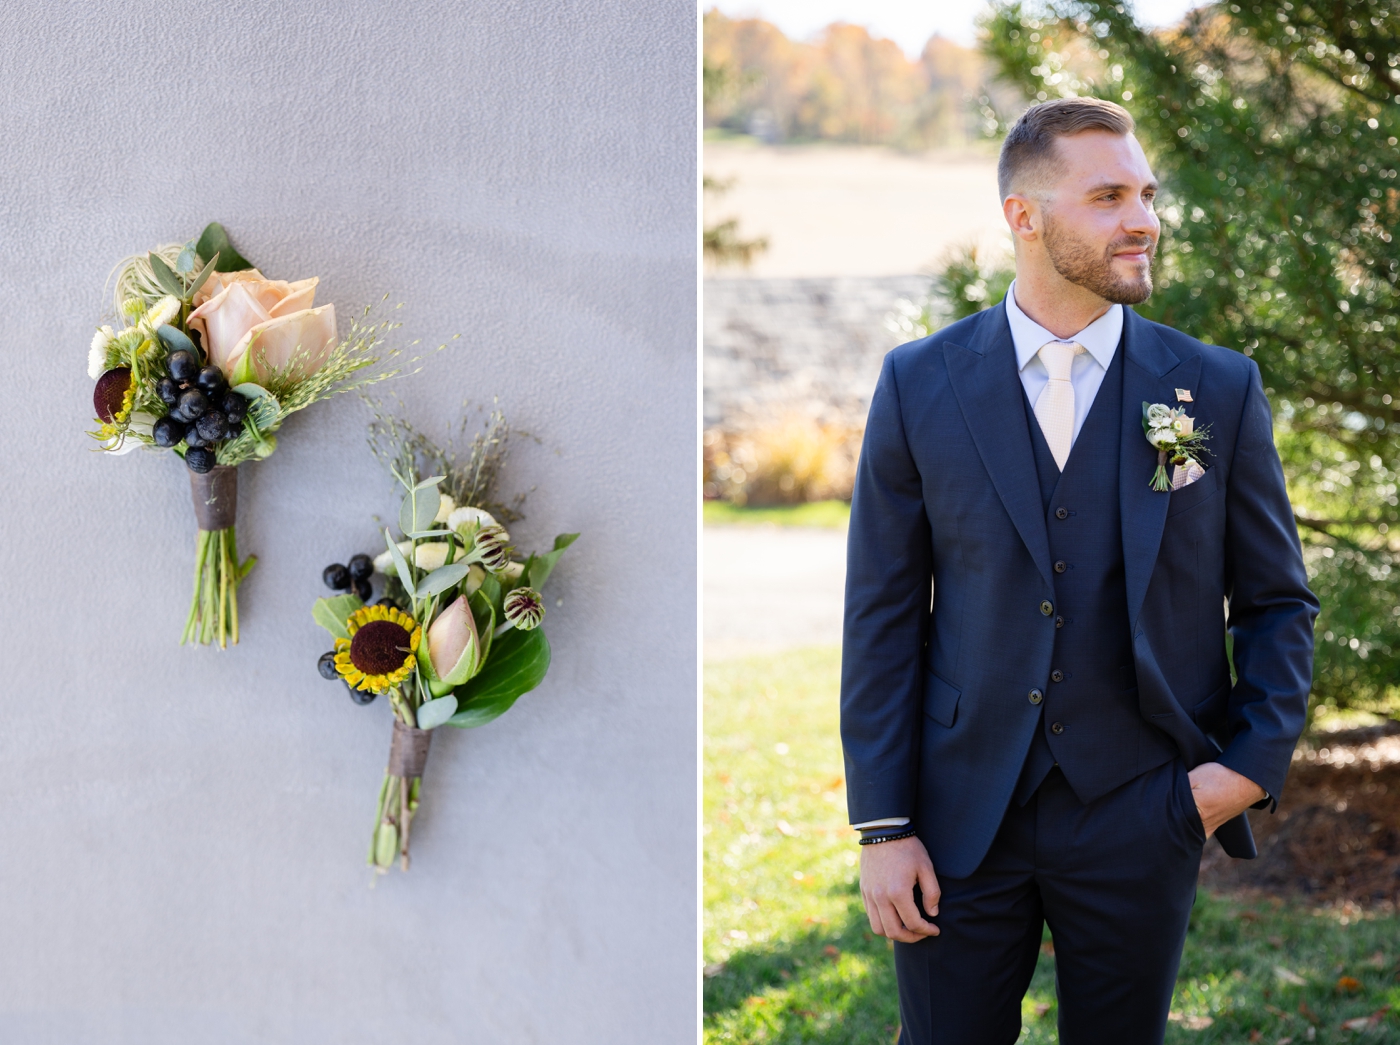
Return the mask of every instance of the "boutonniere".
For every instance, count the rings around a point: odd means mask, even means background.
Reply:
[[[1174,408],[1162,403],[1152,404],[1143,401],[1143,427],[1148,441],[1158,452],[1158,463],[1150,484],[1153,490],[1161,492],[1171,491],[1172,487],[1166,468],[1167,463],[1188,467],[1192,463],[1205,467],[1203,457],[1210,452],[1205,445],[1209,437],[1209,425],[1196,430],[1193,419],[1182,407]]]

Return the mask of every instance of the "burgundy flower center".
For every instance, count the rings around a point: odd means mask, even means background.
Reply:
[[[352,638],[350,653],[351,662],[359,670],[368,675],[388,674],[402,667],[406,656],[410,651],[411,634],[400,625],[390,620],[373,620],[360,627]]]
[[[131,370],[125,367],[118,367],[101,374],[94,390],[94,408],[101,419],[109,423],[113,422],[123,403],[125,395],[131,383]]]

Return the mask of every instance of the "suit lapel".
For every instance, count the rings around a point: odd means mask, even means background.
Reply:
[[[1007,512],[1048,585],[1053,585],[1044,512],[1023,401],[1025,395],[1015,366],[1015,352],[1003,304],[988,310],[968,346],[944,342],[943,349],[950,381],[980,457]]]
[[[1157,451],[1147,442],[1142,427],[1142,402],[1176,405],[1176,387],[1197,391],[1201,362],[1199,355],[1181,359],[1161,339],[1148,322],[1124,306],[1124,373],[1119,491],[1126,587],[1130,623],[1135,626],[1146,594],[1160,546],[1171,493],[1151,490],[1150,481],[1157,464]]]

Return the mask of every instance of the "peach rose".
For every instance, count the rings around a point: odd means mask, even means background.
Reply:
[[[213,274],[195,297],[196,309],[190,314],[188,326],[199,333],[210,363],[219,367],[233,385],[246,381],[264,381],[275,371],[285,371],[295,378],[305,378],[320,368],[334,346],[336,335],[334,305],[312,308],[317,277],[293,282],[265,279],[255,268],[238,272]]]

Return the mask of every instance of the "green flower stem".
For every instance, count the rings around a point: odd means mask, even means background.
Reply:
[[[198,642],[207,645],[215,642],[224,649],[239,642],[239,623],[236,588],[251,569],[256,560],[252,557],[240,564],[238,560],[235,527],[216,531],[198,530],[194,574],[194,585],[190,606],[180,644]]]

